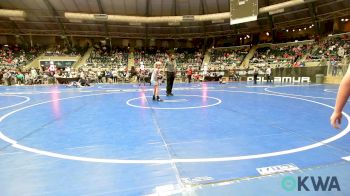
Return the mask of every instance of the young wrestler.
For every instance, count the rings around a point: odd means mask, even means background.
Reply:
[[[340,123],[341,125],[342,116],[342,112],[345,106],[350,95],[350,69],[348,69],[347,73],[346,73],[341,82],[339,88],[337,96],[336,101],[335,107],[333,113],[330,118],[330,122],[333,127],[335,128],[339,128]]]
[[[153,100],[162,101],[159,96],[159,85],[160,83],[159,78],[161,78],[160,72],[160,68],[161,62],[160,63],[159,61],[154,64],[154,68],[151,76],[151,83],[154,87]]]

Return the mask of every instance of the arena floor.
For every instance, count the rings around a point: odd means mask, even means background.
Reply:
[[[334,130],[328,122],[336,98],[337,85],[255,85],[248,83],[230,83],[226,84],[208,83],[194,83],[192,84],[176,84],[173,91],[175,96],[169,97],[162,96],[164,102],[155,102],[151,100],[152,90],[150,86],[140,86],[133,84],[97,84],[91,87],[79,88],[70,88],[63,86],[0,86],[0,185],[1,195],[169,195],[173,194],[178,195],[294,195],[299,189],[293,189],[293,181],[286,182],[286,177],[311,176],[320,177],[335,176],[341,190],[321,191],[299,191],[300,194],[350,195],[350,189],[350,137],[349,116],[345,113],[341,130]],[[344,111],[350,112],[349,104]],[[163,84],[161,94],[165,94]],[[310,180],[307,185],[312,189]]]

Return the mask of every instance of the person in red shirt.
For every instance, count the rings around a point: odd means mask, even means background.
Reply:
[[[199,80],[200,75],[199,75],[197,71],[194,75],[194,80],[195,82]]]
[[[187,70],[186,73],[188,79],[188,83],[191,83],[192,73],[193,75],[192,67],[193,66],[189,65]]]

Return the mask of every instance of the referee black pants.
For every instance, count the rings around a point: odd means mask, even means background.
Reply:
[[[258,74],[254,74],[253,76],[254,80],[254,84],[257,84],[257,80]]]
[[[175,72],[167,72],[167,82],[166,91],[167,95],[172,93],[172,90],[175,77]]]

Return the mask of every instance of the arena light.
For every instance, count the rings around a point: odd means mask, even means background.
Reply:
[[[108,19],[108,15],[106,14],[94,14],[94,16],[95,20],[100,21],[107,21]]]
[[[194,20],[194,15],[184,15],[183,17],[182,15],[182,20],[185,22],[193,22]]]
[[[277,9],[279,10],[274,10],[269,12],[269,15],[272,15],[282,13],[286,10],[283,9]]]
[[[251,16],[247,17],[241,18],[231,20],[230,23],[231,25],[243,23],[254,21],[258,20],[257,19],[257,16]]]
[[[295,6],[302,4],[304,4],[306,0],[291,0],[289,1],[288,1],[272,5],[270,5],[265,7],[259,8],[259,13],[264,13],[271,12],[282,9],[290,7]],[[309,2],[314,1],[316,0],[307,0]]]
[[[80,13],[76,13],[66,12],[64,13],[65,17],[66,18],[70,20],[95,20],[94,15],[92,14]]]
[[[0,16],[3,17],[7,17],[22,18],[26,17],[26,13],[22,10],[14,10],[4,9],[0,9]]]

